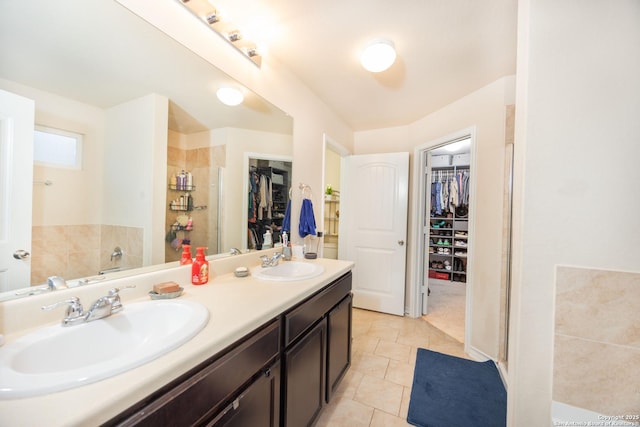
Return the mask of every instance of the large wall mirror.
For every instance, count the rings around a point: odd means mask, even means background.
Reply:
[[[227,253],[232,248],[246,247],[246,215],[241,212],[247,191],[243,188],[246,152],[257,152],[286,157],[292,156],[292,118],[244,87],[244,103],[235,107],[223,105],[214,95],[220,86],[238,85],[233,79],[112,0],[60,0],[53,2],[25,0],[0,3],[0,90],[34,100],[36,126],[82,135],[81,165],[76,168],[34,163],[30,177],[33,181],[30,260],[30,280],[10,282],[2,292],[43,284],[48,276],[59,275],[68,281],[95,276],[100,272],[162,264],[179,258],[179,242],[186,238],[195,246],[209,246],[209,253]],[[189,174],[191,187],[176,187],[175,176]]]

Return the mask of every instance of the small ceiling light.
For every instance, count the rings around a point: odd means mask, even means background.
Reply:
[[[228,40],[231,42],[236,42],[242,39],[242,35],[239,30],[236,30],[229,32],[227,35]]]
[[[210,25],[212,25],[220,21],[220,16],[216,10],[213,10],[205,15],[204,18],[206,22]]]
[[[241,91],[235,88],[229,87],[222,87],[217,90],[216,94],[219,100],[224,104],[230,106],[237,106],[243,102],[244,97]]]
[[[367,46],[362,53],[361,58],[361,63],[365,69],[371,72],[380,72],[386,70],[394,63],[396,56],[395,48],[392,42],[384,39],[376,40]]]

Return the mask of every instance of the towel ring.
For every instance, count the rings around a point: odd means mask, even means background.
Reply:
[[[312,199],[313,195],[312,192],[311,187],[306,184],[302,183],[299,184],[299,188],[301,191],[302,197],[308,199]]]

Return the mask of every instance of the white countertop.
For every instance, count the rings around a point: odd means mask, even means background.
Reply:
[[[247,254],[210,262],[214,277],[207,285],[196,286],[189,284],[190,266],[179,267],[104,283],[90,291],[96,296],[110,287],[136,283],[136,292],[120,294],[126,311],[126,304],[148,299],[147,293],[155,283],[172,280],[177,282],[186,289],[181,297],[202,303],[209,309],[210,317],[204,329],[184,345],[142,366],[105,380],[61,392],[31,398],[0,400],[0,425],[4,427],[23,426],[95,426],[107,421],[155,391],[280,314],[352,269],[353,262],[323,259],[307,261],[322,264],[325,268],[324,274],[312,279],[293,282],[265,282],[250,277],[236,278],[232,272],[239,264],[254,267],[256,256]],[[32,324],[32,316],[43,316],[39,307],[61,297],[53,293],[42,298],[38,297],[0,303],[0,327],[7,343],[41,325]],[[68,294],[82,294],[83,288],[59,291]],[[55,316],[58,322],[62,319],[62,312],[57,312]],[[24,312],[33,313],[25,317]],[[84,303],[83,296],[78,295]]]

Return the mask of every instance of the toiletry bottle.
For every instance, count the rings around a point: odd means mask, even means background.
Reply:
[[[198,247],[195,261],[193,262],[192,269],[192,284],[197,285],[202,285],[208,283],[209,269],[209,264],[205,257],[205,247]]]
[[[174,174],[174,176],[171,176],[170,183],[170,188],[176,190],[177,188],[177,178]]]
[[[183,190],[186,188],[186,176],[184,170],[182,170],[179,177],[178,181],[180,188],[178,189]]]
[[[193,210],[193,199],[190,193],[186,193],[186,197],[187,203],[186,210],[189,211]]]
[[[271,231],[268,228],[265,233],[263,235],[263,242],[262,249],[269,249],[273,247]]]
[[[193,177],[191,172],[187,172],[186,175],[186,189],[191,191],[192,189],[193,191]]]
[[[184,244],[183,245],[183,252],[180,260],[180,264],[183,265],[192,264],[192,259],[190,249],[190,245]]]

